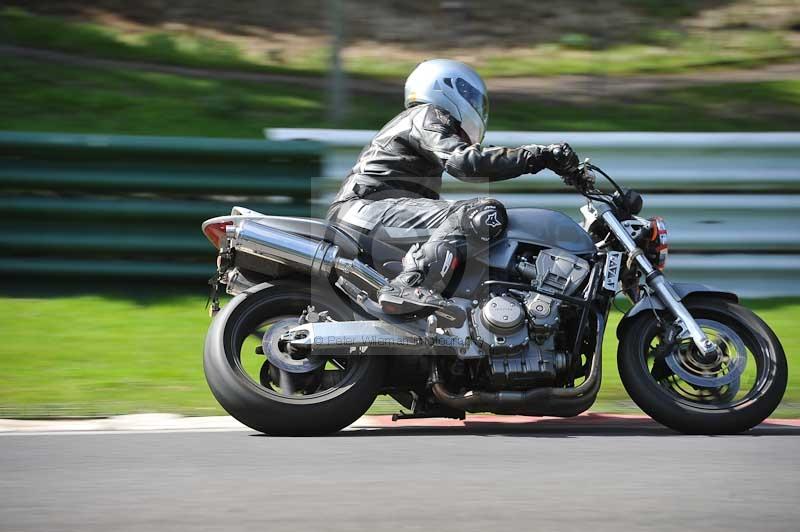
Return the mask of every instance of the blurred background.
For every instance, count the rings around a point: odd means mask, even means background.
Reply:
[[[401,110],[404,78],[419,61],[438,56],[468,61],[488,80],[491,100],[489,144],[570,142],[579,153],[645,194],[645,216],[665,216],[672,239],[667,275],[736,290],[778,333],[790,359],[790,388],[777,416],[800,415],[800,387],[795,352],[800,340],[800,108],[800,4],[795,0],[561,0],[552,2],[452,0],[381,2],[329,0],[207,2],[202,0],[78,1],[5,0],[0,8],[0,195],[6,229],[0,233],[0,417],[98,416],[153,411],[201,415],[220,414],[202,375],[202,343],[209,319],[204,306],[215,252],[198,231],[201,221],[241,205],[272,214],[318,216],[370,135]],[[511,206],[544,206],[576,215],[581,200],[545,172],[487,188],[446,180],[446,194],[453,199],[490,192]],[[607,335],[605,381],[595,411],[635,411],[616,376],[615,338]],[[372,412],[393,412],[400,407],[380,398]]]

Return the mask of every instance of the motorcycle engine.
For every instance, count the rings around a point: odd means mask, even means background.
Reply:
[[[521,303],[511,296],[506,294],[498,296],[493,296],[480,307],[473,310],[471,317],[473,326],[476,333],[476,341],[482,348],[492,354],[516,354],[523,350],[529,341],[525,310]]]
[[[538,335],[551,335],[558,328],[560,300],[547,294],[564,295],[573,295],[589,274],[589,265],[587,261],[565,251],[549,249],[541,251],[536,259],[535,266],[523,261],[516,267],[523,277],[531,281],[533,291],[528,293],[524,301],[527,312],[533,323],[534,333]]]
[[[521,276],[531,282],[531,290],[526,292],[515,291],[491,296],[471,312],[470,319],[476,343],[488,354],[490,379],[493,385],[499,389],[525,388],[550,382],[567,366],[567,354],[556,350],[554,337],[559,325],[560,300],[547,294],[571,295],[579,289],[589,272],[589,264],[581,258],[561,250],[550,249],[539,252],[534,263],[522,261],[516,267]]]

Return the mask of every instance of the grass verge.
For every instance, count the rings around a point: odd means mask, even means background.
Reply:
[[[206,136],[259,138],[263,127],[331,127],[326,115],[326,96],[323,91],[296,85],[274,84],[195,78],[148,72],[68,67],[47,63],[13,59],[5,61],[0,76],[0,130],[125,134]],[[795,130],[800,122],[800,80],[774,82],[736,83],[657,91],[643,95],[635,100],[593,104],[559,104],[537,99],[497,101],[492,108],[491,128],[496,130],[641,131],[760,131]],[[381,126],[402,108],[400,92],[395,96],[361,96],[351,103],[345,127],[373,129]]]
[[[594,38],[582,33],[565,33],[555,42],[485,52],[479,49],[446,51],[441,53],[458,57],[468,53],[471,62],[486,76],[544,76],[569,74],[618,75],[683,72],[719,68],[747,68],[800,58],[800,52],[787,37],[787,32],[746,27],[699,33],[664,29],[655,24],[643,28],[627,42],[610,46],[600,45]],[[6,8],[0,12],[0,43],[48,49],[108,59],[131,60],[203,68],[319,75],[325,71],[328,51],[324,45],[304,47],[300,51],[287,46],[275,54],[248,52],[232,40],[205,36],[189,29],[144,29],[131,33],[97,23],[68,21],[60,18],[32,14],[17,8]],[[405,49],[376,55],[369,45],[347,49],[344,67],[351,75],[385,78],[404,78],[419,61],[431,55],[430,50],[411,54]]]
[[[151,290],[135,290],[141,295],[64,295],[46,298],[4,295],[0,300],[4,310],[0,323],[0,336],[5,340],[0,346],[0,416],[78,416],[152,412],[174,412],[192,415],[210,415],[223,413],[212,397],[204,380],[202,366],[202,346],[209,319],[204,309],[205,296],[183,294],[163,295]],[[789,358],[790,380],[784,402],[775,415],[787,417],[800,416],[800,369],[795,358],[800,336],[796,324],[800,316],[800,299],[751,300],[746,303],[773,327],[783,344]],[[615,312],[611,318],[604,346],[604,380],[596,411],[621,412],[636,411],[621,385],[616,368],[616,342],[614,331],[620,315]],[[371,413],[388,413],[398,409],[392,402],[380,400],[372,408]]]

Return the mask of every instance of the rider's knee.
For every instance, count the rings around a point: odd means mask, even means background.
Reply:
[[[463,212],[461,220],[461,228],[467,238],[484,242],[488,242],[502,235],[508,224],[508,219],[506,210],[502,203],[493,198],[477,198],[468,204]]]

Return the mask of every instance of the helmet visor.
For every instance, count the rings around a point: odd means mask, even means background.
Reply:
[[[488,98],[485,92],[475,87],[462,78],[456,78],[456,89],[461,96],[476,110],[483,120],[485,125],[488,121],[488,115],[489,107]]]

